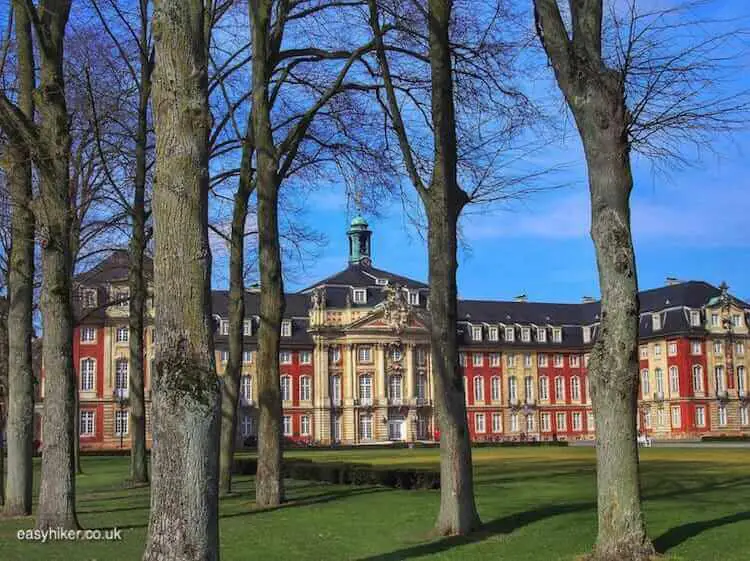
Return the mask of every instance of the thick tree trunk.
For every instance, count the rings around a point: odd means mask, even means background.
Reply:
[[[0,297],[0,505],[5,505],[5,460],[6,450],[4,445],[6,432],[7,420],[8,394],[8,303],[7,297]]]
[[[151,89],[151,70],[148,51],[146,6],[141,2],[140,56],[140,82],[139,101],[135,148],[135,173],[130,250],[129,281],[129,387],[130,421],[129,425],[131,445],[130,452],[130,480],[133,485],[148,483],[144,381],[144,319],[147,290],[144,274],[144,255],[146,244],[145,226],[146,222],[145,198],[147,161],[146,154],[148,123],[148,108]]]
[[[13,327],[8,334],[7,442],[8,458],[8,470],[4,513],[10,516],[31,515],[33,474],[32,459],[33,454],[34,386],[32,363],[34,251],[34,217],[31,209],[32,183],[30,152],[23,142],[8,144],[6,172],[11,203],[11,244],[8,283],[8,321]],[[15,24],[19,88],[18,99],[19,108],[30,119],[33,115],[34,65],[31,26],[27,13],[20,0],[14,0],[13,5]]]
[[[599,335],[591,354],[589,370],[597,437],[598,535],[593,558],[603,561],[641,560],[650,558],[654,551],[647,535],[641,509],[641,501],[636,426],[638,379],[638,336],[639,310],[637,277],[630,222],[630,196],[632,185],[624,97],[608,99],[607,92],[600,92],[597,97],[604,105],[579,112],[578,121],[586,151],[591,199],[591,236],[595,245],[602,298]]]
[[[430,59],[432,74],[432,117],[435,139],[434,169],[429,191],[425,198],[429,232],[428,237],[430,300],[430,330],[435,376],[438,416],[441,434],[441,504],[435,530],[443,535],[460,535],[469,533],[481,524],[474,501],[471,449],[467,424],[463,380],[459,367],[457,332],[457,219],[467,197],[458,185],[456,164],[457,152],[451,59],[449,33],[451,2],[446,0],[429,0]]]
[[[40,138],[48,158],[40,163],[41,198],[38,219],[41,228],[43,281],[40,300],[44,333],[43,357],[44,379],[43,445],[37,529],[78,528],[75,510],[74,443],[75,436],[74,423],[76,400],[75,373],[73,363],[73,316],[71,298],[71,283],[73,268],[71,241],[72,216],[70,210],[69,166],[70,150],[69,121],[64,94],[63,63],[64,32],[70,9],[70,1],[48,1],[39,6],[43,12],[47,46],[41,50],[41,77],[39,90]]]
[[[244,302],[244,270],[245,228],[248,209],[248,202],[251,191],[251,164],[252,152],[251,143],[246,139],[243,150],[239,182],[234,198],[234,205],[230,239],[230,270],[229,309],[229,358],[223,385],[220,454],[220,490],[227,494],[231,492],[231,480],[233,460],[237,435],[238,398],[242,364],[245,307]],[[252,121],[247,126],[252,127]]]
[[[208,135],[211,127],[207,91],[207,32],[204,27],[205,9],[202,1],[155,0],[153,25],[156,49],[156,60],[153,81],[153,111],[156,136],[156,172],[153,205],[155,233],[155,263],[154,278],[156,317],[156,367],[152,382],[153,437],[151,506],[147,541],[143,559],[149,561],[210,561],[219,559],[218,522],[218,475],[219,387],[214,362],[210,292],[211,259],[208,235]]]
[[[257,178],[260,291],[260,324],[258,336],[257,390],[260,415],[258,433],[258,467],[256,479],[256,503],[260,506],[277,506],[283,499],[281,430],[282,412],[279,371],[280,328],[285,304],[283,289],[278,222],[278,194],[280,182],[272,133],[268,87],[272,65],[270,49],[270,21],[273,1],[268,0],[250,0],[253,52],[253,130],[257,154]]]

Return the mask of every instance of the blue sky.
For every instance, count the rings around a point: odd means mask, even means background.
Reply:
[[[687,280],[704,280],[717,285],[725,279],[733,293],[750,302],[750,130],[728,136],[716,136],[697,149],[686,147],[684,154],[694,165],[681,169],[662,165],[658,171],[644,158],[633,157],[634,187],[632,198],[632,218],[640,288],[645,289],[661,286],[668,275]],[[593,245],[589,237],[589,205],[585,166],[578,136],[570,127],[546,152],[542,165],[566,164],[563,180],[568,187],[543,193],[511,206],[499,206],[464,218],[461,225],[464,246],[459,259],[458,282],[460,297],[506,299],[525,292],[531,300],[575,302],[585,295],[599,296],[598,281]],[[328,237],[319,257],[289,280],[288,289],[299,289],[346,266],[346,228],[354,212],[340,189],[335,188],[313,192],[308,201],[308,222]],[[405,218],[398,201],[383,201],[378,217],[367,216],[373,233],[373,259],[375,266],[419,279],[428,279],[426,244]],[[712,4],[710,15],[745,27],[750,20],[750,7],[743,1]],[[725,84],[733,90],[750,89],[750,78],[741,70],[738,78]],[[673,4],[672,0],[640,0],[639,5],[662,7]],[[750,56],[742,54],[743,67],[750,66]],[[551,87],[552,83],[534,86],[535,90]]]

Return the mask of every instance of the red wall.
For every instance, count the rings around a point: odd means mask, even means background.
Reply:
[[[104,327],[98,326],[93,326],[96,331],[96,341],[93,343],[87,343],[81,344],[79,327],[74,328],[73,351],[74,367],[76,372],[77,390],[80,391],[80,361],[84,358],[92,358],[96,360],[96,395],[100,398],[104,398]]]

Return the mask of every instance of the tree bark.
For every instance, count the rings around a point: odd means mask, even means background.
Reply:
[[[72,216],[70,210],[70,192],[69,171],[70,149],[69,121],[64,92],[63,59],[64,34],[70,10],[70,0],[49,0],[41,3],[36,18],[43,33],[43,47],[39,49],[41,58],[41,75],[37,107],[40,116],[39,137],[43,155],[37,159],[40,170],[41,197],[37,219],[41,228],[43,281],[40,299],[44,332],[43,358],[44,378],[43,446],[37,529],[78,528],[75,509],[74,424],[76,401],[76,387],[73,360],[73,315],[71,302],[73,263],[71,243]]]
[[[281,434],[282,408],[280,391],[279,364],[280,332],[285,303],[283,287],[278,221],[278,200],[280,180],[277,171],[278,165],[272,133],[268,87],[272,66],[270,47],[270,24],[273,2],[269,0],[250,0],[253,57],[252,68],[253,132],[256,145],[259,248],[260,298],[260,322],[258,338],[257,390],[260,416],[258,431],[258,466],[256,478],[256,504],[263,507],[278,506],[283,499],[283,482],[281,472],[282,448]]]
[[[156,137],[156,171],[153,204],[155,235],[155,261],[154,278],[156,317],[156,367],[152,382],[153,436],[151,506],[147,541],[143,559],[149,561],[210,561],[219,559],[218,522],[218,478],[219,388],[214,361],[210,293],[211,257],[208,236],[208,137],[211,125],[208,101],[206,9],[202,1],[155,0],[153,22],[156,56],[153,84],[153,112]]]
[[[245,228],[248,211],[248,203],[252,188],[251,180],[252,174],[252,122],[251,117],[248,122],[248,131],[243,148],[239,182],[234,197],[234,204],[230,238],[230,281],[228,311],[229,317],[229,358],[223,385],[220,454],[220,490],[227,494],[231,492],[233,458],[236,444],[239,388],[242,366],[245,309],[244,300],[244,270]]]
[[[474,501],[471,449],[467,424],[463,380],[459,367],[457,332],[457,222],[459,214],[468,198],[458,185],[456,164],[457,154],[453,84],[449,31],[452,3],[448,0],[429,0],[429,32],[432,91],[432,119],[435,145],[433,174],[428,192],[424,198],[428,217],[428,238],[430,299],[430,332],[435,376],[438,416],[441,434],[441,502],[435,530],[442,535],[461,535],[469,533],[481,524]]]
[[[6,297],[0,297],[0,505],[5,505],[5,460],[6,450],[4,444],[7,422],[8,392],[8,301]]]
[[[638,332],[639,314],[638,287],[630,218],[630,196],[633,185],[628,134],[629,117],[622,73],[606,68],[601,57],[602,0],[581,0],[571,3],[572,41],[566,30],[555,0],[535,0],[535,14],[538,34],[554,69],[556,78],[574,117],[586,155],[591,203],[591,236],[595,247],[601,292],[600,327],[588,367],[597,435],[597,473],[598,537],[591,559],[599,561],[638,561],[651,558],[655,551],[647,535],[641,509],[636,423],[638,379]]]
[[[34,385],[32,363],[34,252],[34,220],[31,203],[33,197],[30,153],[25,143],[9,142],[6,167],[11,205],[11,243],[8,282],[8,322],[14,327],[8,333],[8,345],[7,430],[8,470],[4,512],[10,516],[30,515],[32,509],[34,413]],[[13,0],[15,26],[19,108],[27,118],[33,119],[34,66],[31,22],[21,0]]]
[[[140,0],[140,26],[139,49],[140,80],[138,113],[135,143],[135,176],[133,202],[131,212],[132,225],[130,247],[129,282],[129,387],[130,421],[129,425],[131,445],[130,452],[130,480],[133,485],[148,483],[144,381],[144,319],[147,290],[144,274],[144,256],[146,245],[146,212],[145,203],[147,156],[148,112],[151,89],[151,66],[148,49],[148,27],[147,0]]]

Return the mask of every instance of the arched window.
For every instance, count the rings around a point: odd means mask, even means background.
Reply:
[[[128,360],[124,358],[118,358],[115,363],[115,391],[119,397],[127,397],[129,373],[129,367]]]
[[[476,376],[473,381],[474,387],[474,401],[484,401],[484,379],[480,376]]]
[[[745,366],[737,366],[736,370],[737,380],[737,388],[740,393],[745,391]]]
[[[539,396],[540,400],[549,400],[549,380],[547,376],[543,376],[539,378]]]
[[[726,387],[726,383],[724,371],[724,367],[721,365],[715,367],[714,378],[715,385],[716,391],[725,391]]]
[[[570,382],[571,388],[571,399],[576,401],[580,401],[580,378],[577,376],[572,377]]]
[[[491,379],[491,397],[492,401],[501,401],[501,378],[498,376],[493,376]]]
[[[282,401],[287,401],[291,400],[292,392],[292,382],[291,377],[287,376],[282,376],[280,381],[281,383],[281,397]]]
[[[669,369],[669,376],[670,394],[673,396],[679,396],[679,374],[677,366],[671,366]]]
[[[649,373],[648,369],[643,369],[641,372],[641,386],[642,394],[644,398],[650,394],[650,384]]]
[[[81,391],[94,391],[95,385],[96,361],[92,358],[84,358],[80,364],[80,377]]]
[[[555,378],[555,398],[557,401],[561,401],[565,399],[565,394],[564,379],[559,376]]]
[[[309,401],[311,398],[311,378],[308,376],[302,376],[300,379],[300,401]]]
[[[663,372],[661,368],[655,368],[655,385],[657,393],[664,393],[664,383]]]
[[[704,392],[703,373],[703,369],[701,365],[694,365],[692,368],[692,374],[693,392]]]

